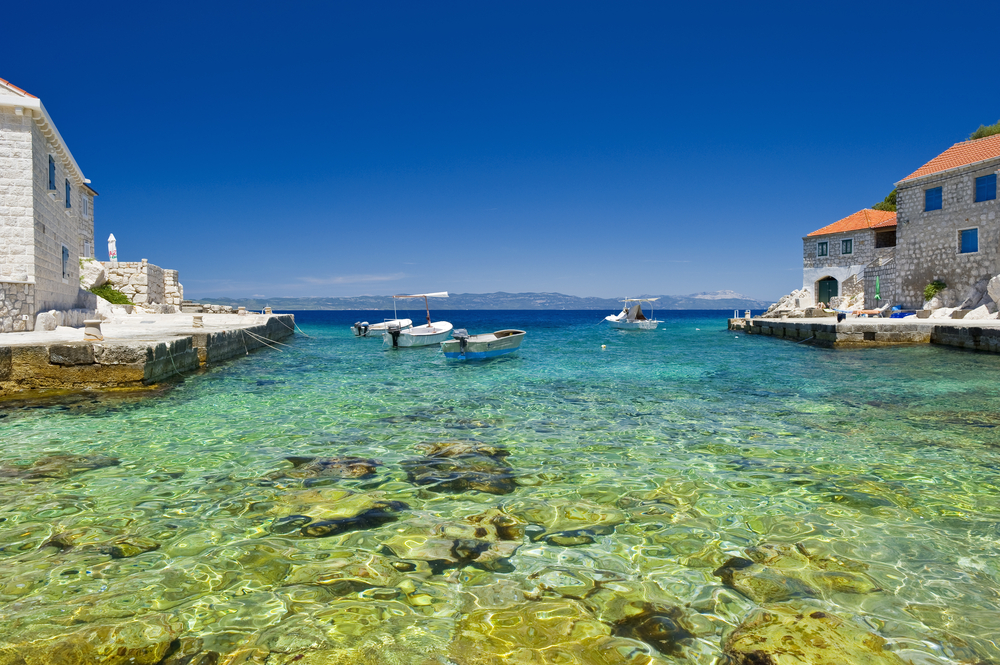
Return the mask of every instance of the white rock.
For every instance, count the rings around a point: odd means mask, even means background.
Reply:
[[[930,316],[931,319],[950,319],[952,314],[957,308],[942,307],[933,311]]]
[[[971,311],[965,315],[964,320],[972,320],[985,319],[989,318],[991,313],[987,306],[983,305]]]
[[[80,280],[80,286],[85,290],[89,290],[101,286],[107,282],[107,274],[105,268],[100,262],[91,259],[82,261]]]
[[[994,302],[1000,302],[1000,274],[990,279],[987,285],[987,289],[986,290],[988,294]]]
[[[54,310],[52,311],[39,313],[36,318],[34,330],[37,331],[54,331],[57,327],[59,323]]]

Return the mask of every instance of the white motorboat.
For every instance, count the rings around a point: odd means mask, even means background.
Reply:
[[[414,326],[407,329],[399,327],[388,327],[382,334],[384,349],[428,346],[436,345],[445,340],[454,327],[451,323],[444,321],[432,322],[429,312],[428,297],[448,297],[448,292],[437,292],[424,294],[402,295],[393,296],[395,305],[395,299],[418,298],[424,298],[427,315],[427,325]]]
[[[357,337],[371,337],[380,336],[386,331],[391,328],[397,328],[401,330],[412,328],[412,319],[393,319],[375,324],[370,324],[366,321],[362,322],[357,322],[351,326],[352,330]]]
[[[652,307],[650,304],[650,318],[646,317],[642,310],[641,303],[645,302],[652,303],[660,298],[626,298],[621,302],[625,303],[621,314],[604,317],[613,328],[625,330],[655,330],[661,321],[652,318]]]
[[[524,330],[508,329],[483,334],[471,335],[464,329],[458,329],[453,332],[453,339],[442,342],[442,350],[446,358],[463,360],[470,359],[487,359],[515,352],[519,349],[526,333]]]

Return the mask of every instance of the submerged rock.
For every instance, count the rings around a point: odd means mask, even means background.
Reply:
[[[894,654],[884,649],[885,640],[881,637],[819,608],[768,607],[754,612],[734,631],[723,642],[724,662],[728,665],[828,665],[903,665],[904,661]]]
[[[28,466],[12,466],[6,465],[0,466],[0,477],[12,477],[30,480],[49,478],[62,479],[90,470],[119,465],[121,461],[115,457],[99,455],[76,455],[60,454],[51,456],[40,458]]]
[[[487,570],[512,570],[508,560],[523,543],[523,524],[514,517],[496,509],[489,509],[483,513],[472,516],[463,521],[442,523],[430,525],[416,521],[410,522],[393,537],[384,542],[384,547],[399,559],[406,560],[427,561],[434,572],[470,565]]]
[[[151,539],[135,535],[120,535],[112,529],[105,527],[92,526],[73,529],[53,535],[50,539],[41,545],[41,547],[56,547],[63,551],[76,550],[83,552],[98,552],[109,555],[114,559],[127,558],[158,549],[161,544]]]
[[[684,615],[680,608],[660,605],[652,603],[644,603],[640,612],[617,622],[614,627],[615,635],[637,639],[649,644],[664,654],[675,654],[680,652],[681,642],[696,637],[684,625]]]
[[[841,558],[825,557],[810,553],[803,545],[765,545],[745,549],[748,558],[732,557],[714,572],[725,584],[758,603],[772,603],[799,597],[819,597],[829,593],[872,593],[881,590],[876,582],[863,572],[865,564]]]
[[[615,508],[584,501],[553,500],[545,502],[533,500],[513,501],[504,507],[507,511],[534,527],[527,530],[532,541],[543,541],[550,544],[567,547],[593,543],[597,537],[613,533],[616,526],[624,522],[627,517],[624,512]]]
[[[436,444],[427,444],[422,447],[425,457],[402,461],[401,465],[406,470],[409,481],[417,485],[427,486],[430,491],[448,492],[459,492],[474,490],[501,495],[513,492],[515,488],[513,469],[504,460],[510,453],[502,448],[467,442],[447,442]]]
[[[30,627],[24,632],[9,633],[0,638],[0,662],[4,665],[48,665],[52,664],[81,665],[96,663],[103,665],[155,665],[159,664],[180,632],[180,625],[163,614],[149,614],[138,618],[116,623],[90,625],[71,631],[64,626],[46,625]]]
[[[276,514],[269,529],[273,533],[283,535],[298,535],[306,537],[326,537],[350,531],[373,528],[398,519],[398,513],[409,508],[404,502],[380,500],[366,494],[359,494],[337,489],[321,489],[294,493],[281,497],[278,504],[271,512]]]
[[[330,478],[365,478],[374,474],[377,467],[381,465],[379,461],[372,459],[350,456],[338,457],[286,457],[287,461],[291,462],[294,467],[290,470],[280,471],[267,475],[268,479],[277,480],[286,478],[293,479],[312,480]]]

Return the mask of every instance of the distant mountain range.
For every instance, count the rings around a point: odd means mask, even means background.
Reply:
[[[431,309],[438,310],[619,310],[622,305],[620,298],[577,297],[558,293],[513,293],[498,292],[485,294],[452,293],[449,298],[432,298]],[[241,306],[251,310],[260,310],[267,306],[279,311],[294,310],[393,310],[392,296],[362,295],[350,297],[304,297],[240,298],[218,297],[199,299],[194,302]],[[659,297],[653,309],[766,309],[772,302],[752,298],[729,290],[682,295],[638,296],[633,297]],[[415,309],[411,301],[402,309]]]

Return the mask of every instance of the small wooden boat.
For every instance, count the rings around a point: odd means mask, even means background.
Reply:
[[[380,336],[386,331],[391,328],[398,328],[402,330],[408,329],[412,327],[412,319],[394,319],[385,321],[382,323],[370,324],[366,321],[362,322],[357,322],[351,326],[355,336],[360,337],[371,337]]]
[[[470,359],[487,359],[515,352],[520,346],[526,333],[524,330],[508,329],[477,335],[469,335],[465,329],[454,330],[453,339],[441,342],[442,350],[446,358],[463,360]]]
[[[391,326],[386,328],[382,335],[384,349],[406,348],[436,345],[445,340],[449,332],[453,329],[453,325],[449,322],[444,321],[432,322],[427,301],[428,297],[448,297],[448,292],[439,292],[435,293],[406,295],[397,295],[393,296],[395,304],[395,299],[418,298],[424,298],[428,324],[406,328],[399,326]],[[396,320],[397,321],[409,321],[408,319]]]
[[[642,311],[641,303],[645,302],[652,303],[660,298],[627,298],[621,301],[625,303],[621,314],[604,317],[613,328],[625,330],[655,330],[661,321],[651,318],[647,318]],[[652,308],[649,314],[652,318]]]

